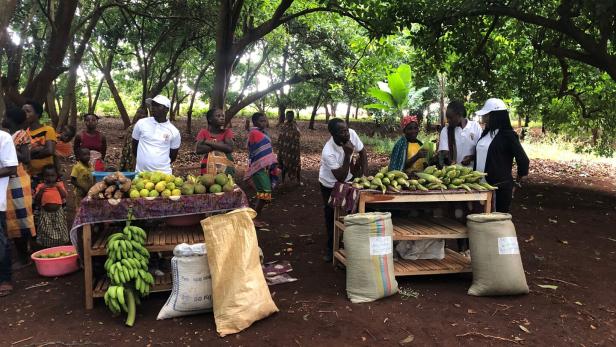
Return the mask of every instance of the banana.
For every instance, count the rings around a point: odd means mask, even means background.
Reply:
[[[116,291],[117,287],[115,286],[109,286],[107,290],[107,294],[108,292],[110,297],[111,298],[115,299],[116,297]]]
[[[118,286],[117,289],[117,298],[120,304],[123,305],[125,304],[124,291],[124,287],[122,286]]]
[[[132,268],[133,266],[133,264],[131,263],[129,258],[125,259],[122,259],[121,262],[125,268]]]
[[[114,311],[114,313],[120,313],[121,311],[120,305],[116,299],[114,299],[109,302],[111,303],[113,308],[112,311]]]
[[[129,280],[130,282],[131,278],[130,273],[128,269],[127,268],[123,268],[123,273],[127,283]]]
[[[127,241],[121,240],[119,241],[118,241],[123,252],[126,252],[128,248],[127,249],[126,242]]]

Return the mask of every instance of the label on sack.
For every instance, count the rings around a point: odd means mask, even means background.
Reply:
[[[393,250],[392,236],[375,236],[369,238],[370,244],[370,256],[380,256],[385,255],[392,254]]]
[[[520,254],[517,238],[518,237],[500,237],[502,238],[498,238],[498,244],[499,254],[502,255],[507,255]]]

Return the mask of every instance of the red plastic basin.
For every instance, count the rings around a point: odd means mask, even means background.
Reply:
[[[54,258],[39,258],[36,256],[43,254],[56,253],[61,251],[68,252],[76,252],[75,246],[59,246],[38,251],[32,254],[31,258],[35,263],[37,271],[41,276],[52,277],[60,276],[72,273],[79,269],[78,258],[78,254]]]

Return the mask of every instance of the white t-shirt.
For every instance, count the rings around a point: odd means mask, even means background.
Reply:
[[[481,136],[482,129],[479,123],[475,121],[469,120],[464,128],[458,127],[455,128],[456,152],[457,154],[456,159],[456,163],[461,164],[464,157],[475,154],[475,147],[477,142]],[[447,127],[444,127],[441,131],[438,151],[449,151],[448,136]],[[469,163],[468,167],[473,167],[473,162]]]
[[[322,153],[319,174],[319,182],[324,186],[332,189],[337,181],[332,171],[341,167],[344,162],[344,149],[336,144],[331,136],[323,148]],[[355,131],[349,128],[350,140],[354,147],[354,153],[359,152],[364,148],[364,145]],[[351,179],[353,175],[349,172],[345,180],[347,181]]]
[[[11,135],[4,131],[0,131],[0,168],[4,168],[8,167],[17,166],[18,162],[16,151]],[[0,211],[6,211],[7,203],[7,190],[9,179],[9,177],[2,177],[0,180]]]
[[[476,146],[476,171],[485,172],[485,166],[488,152],[490,145],[494,138],[491,133],[487,133],[484,137],[479,140]],[[494,137],[498,133],[498,129],[494,133]]]
[[[153,116],[139,120],[135,125],[132,134],[132,138],[139,141],[136,160],[136,172],[149,171],[159,171],[168,174],[172,174],[170,156],[170,150],[179,148],[181,143],[181,138],[179,130],[169,121],[162,123],[157,122]]]

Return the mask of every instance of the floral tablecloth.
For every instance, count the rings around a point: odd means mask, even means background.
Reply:
[[[199,194],[187,196],[182,196],[177,200],[158,198],[150,200],[144,198],[136,199],[121,199],[115,206],[107,200],[91,199],[86,198],[82,202],[73,222],[70,233],[72,243],[77,246],[78,232],[83,225],[88,224],[123,221],[127,219],[128,211],[132,208],[133,218],[139,220],[163,218],[209,213],[221,213],[248,206],[248,198],[242,189],[236,187],[235,191],[215,194]]]

